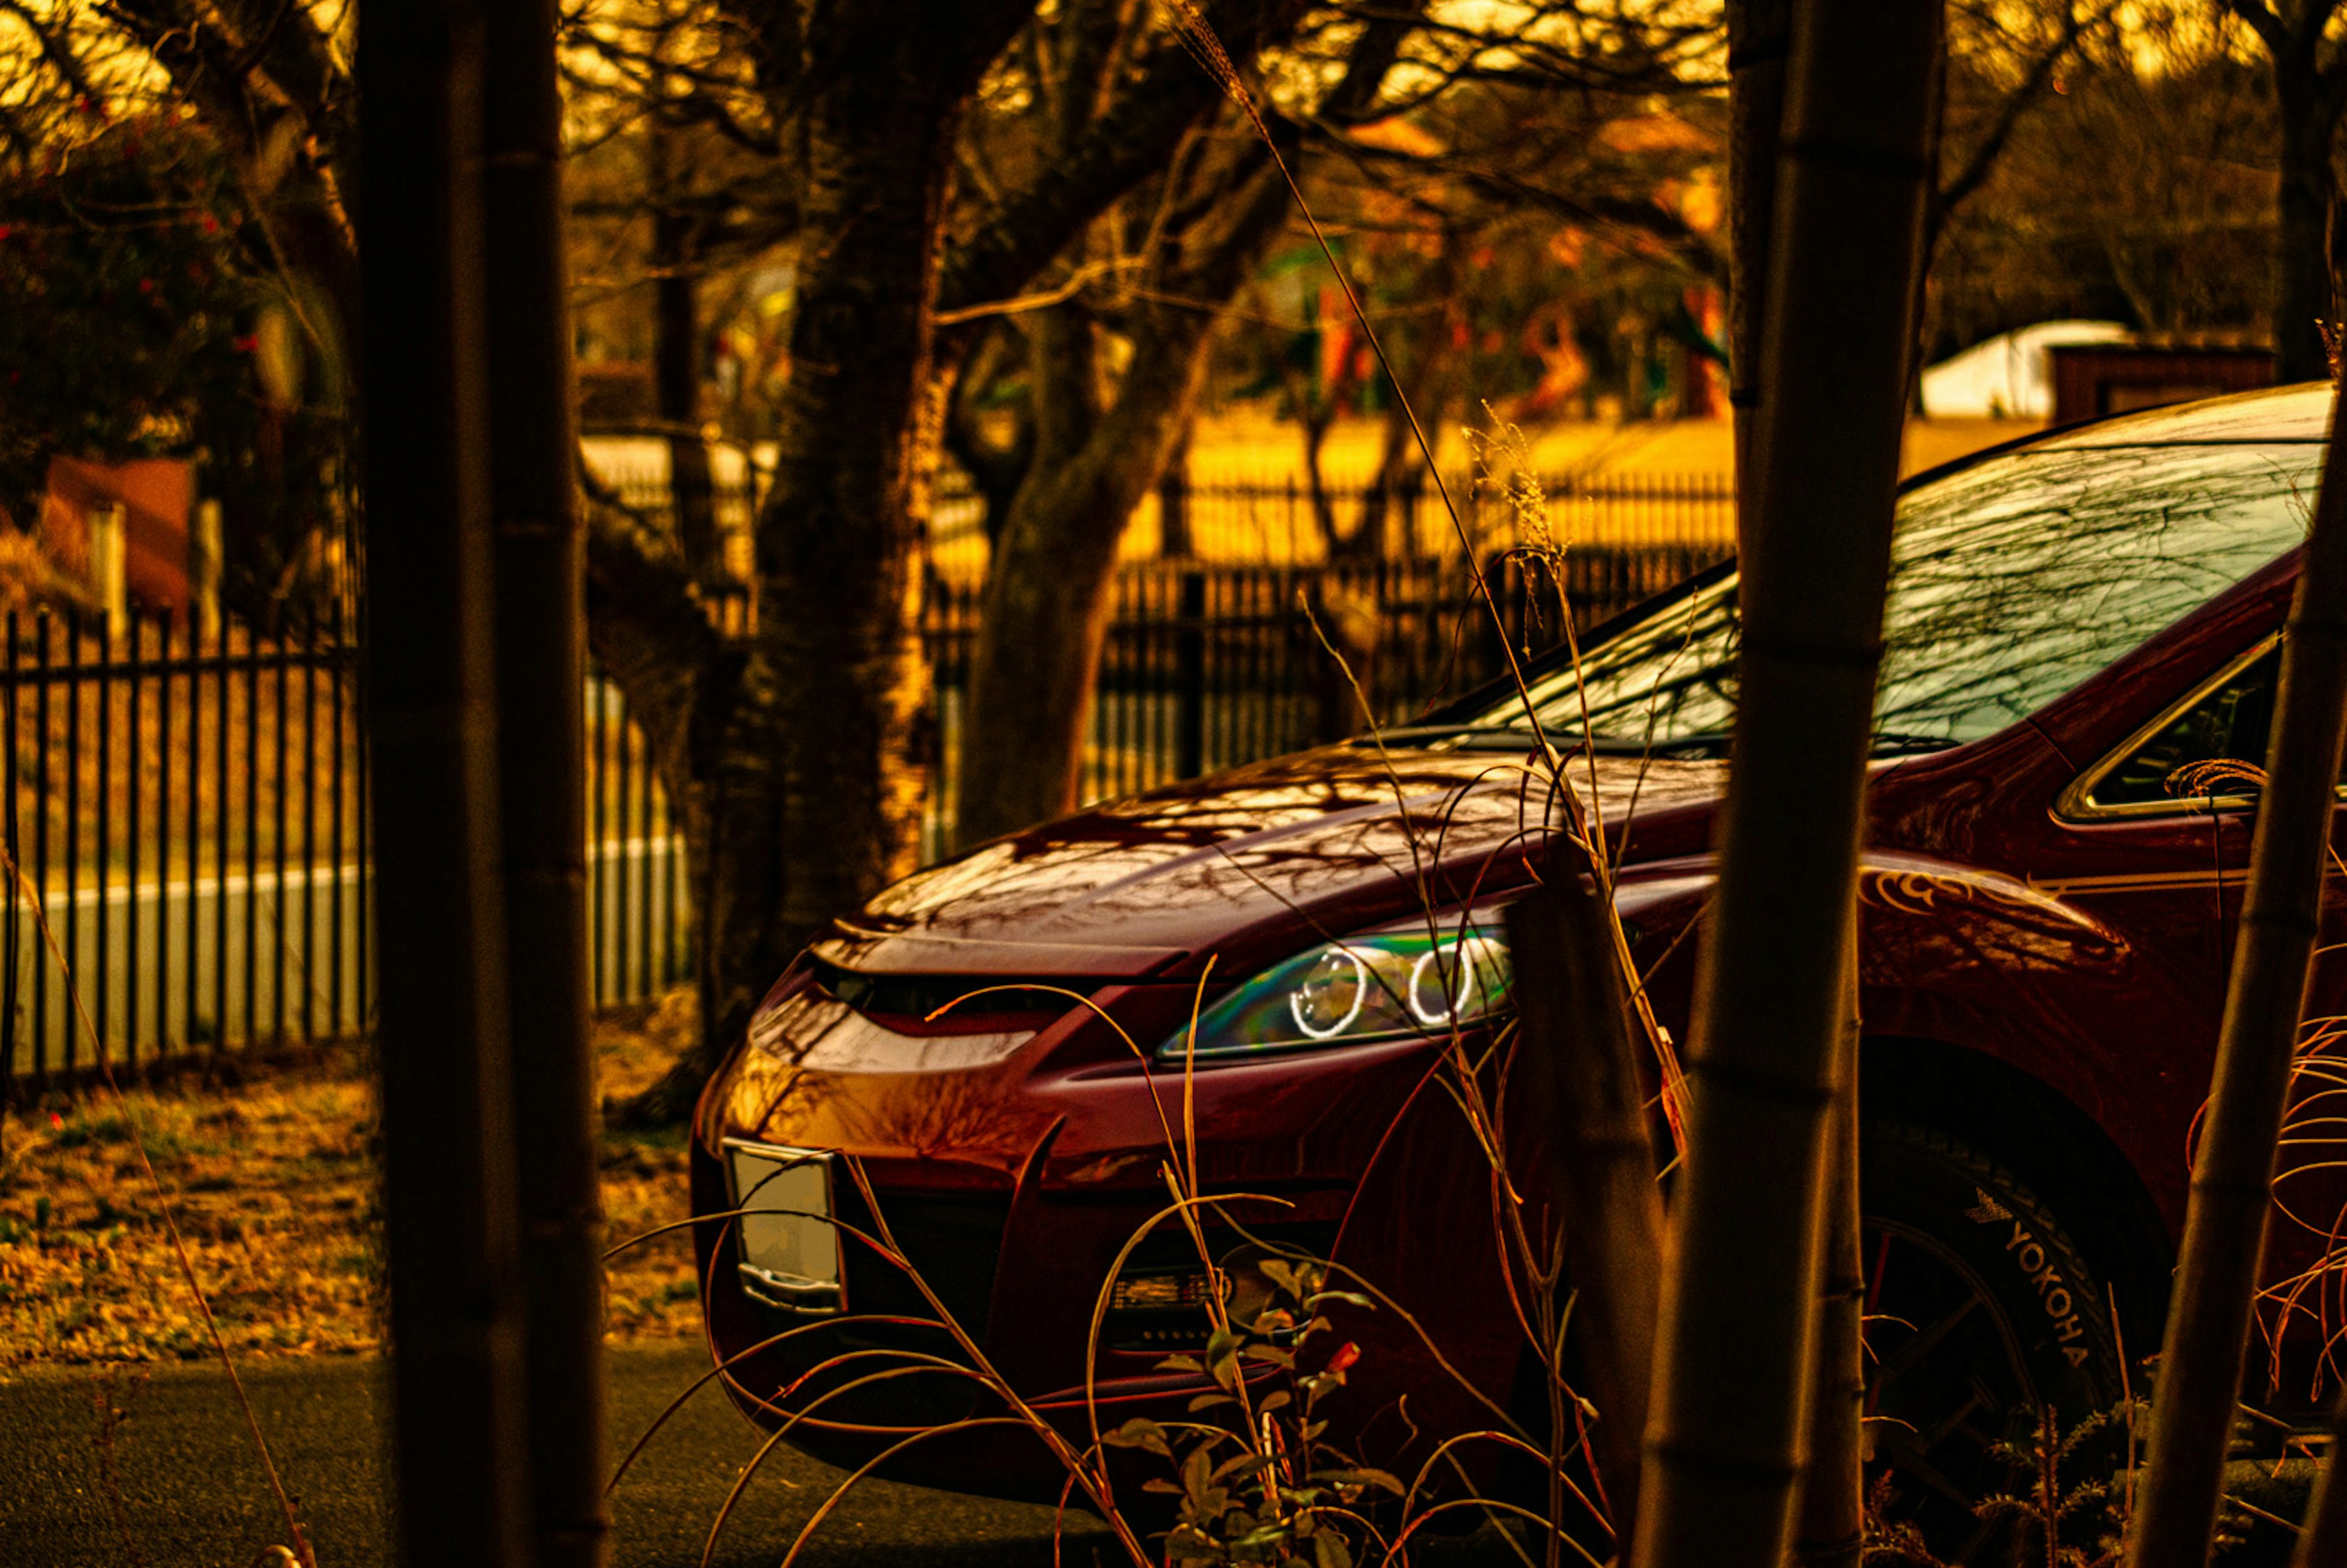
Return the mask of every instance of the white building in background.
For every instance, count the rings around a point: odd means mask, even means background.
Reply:
[[[2101,321],[2066,320],[2035,323],[1991,338],[1923,371],[1920,389],[1923,414],[1930,417],[1977,417],[2049,418],[2055,410],[2049,350],[2058,345],[2115,342],[2127,339],[2132,333],[2119,323]]]

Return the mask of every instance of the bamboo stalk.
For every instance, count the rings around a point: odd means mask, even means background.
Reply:
[[[1853,893],[1900,440],[1914,273],[1921,261],[1928,85],[1942,10],[1925,0],[1807,0],[1797,8],[1765,323],[1754,480],[1741,592],[1740,693],[1728,796],[1720,826],[1720,880],[1699,977],[1686,1184],[1661,1302],[1662,1344],[1633,1561],[1644,1568],[1775,1568],[1788,1545],[1806,1447],[1823,1173],[1840,1027],[1841,950]]]
[[[1863,1549],[1864,1280],[1860,1208],[1858,939],[1854,919],[1844,938],[1838,1091],[1829,1125],[1817,1349],[1813,1377],[1810,1450],[1791,1559],[1802,1568],[1860,1568]]]
[[[2292,1568],[2330,1568],[2347,1560],[2347,1481],[2341,1479],[2342,1459],[2347,1457],[2347,1391],[2342,1391],[2333,1409],[2331,1449],[2316,1484],[2292,1561]]]
[[[2133,1568],[2201,1568],[2208,1557],[2236,1408],[2269,1210],[2270,1184],[2317,931],[2347,706],[2347,430],[2333,417],[2310,538],[2283,642],[2279,709],[2252,845],[2250,873],[2231,972],[2156,1391],[2144,1501],[2130,1550]]]
[[[1582,1348],[1587,1393],[1597,1409],[1596,1461],[1624,1553],[1637,1512],[1642,1442],[1647,1420],[1665,1233],[1645,1098],[1612,938],[1603,926],[1613,917],[1558,854],[1544,888],[1508,907],[1505,920],[1518,970],[1515,989],[1522,1054],[1541,1125],[1548,1133],[1541,1163],[1563,1232],[1567,1276],[1576,1292],[1573,1329]]]
[[[1755,419],[1760,398],[1759,364],[1770,226],[1775,206],[1777,159],[1791,33],[1789,0],[1727,0],[1729,79],[1729,292],[1727,316],[1729,388],[1736,481],[1739,491],[1738,538],[1749,507]]]
[[[361,11],[357,53],[363,163],[364,516],[367,532],[366,715],[371,743],[385,1227],[391,1288],[393,1445],[402,1561],[415,1565],[526,1563],[527,1445],[522,1409],[521,1298],[498,844],[486,449],[479,170],[482,53],[479,9],[465,0],[409,0]]]
[[[555,63],[556,0],[492,0],[486,7],[484,236],[487,278],[486,322],[494,569],[498,773],[509,1033],[525,1302],[524,1342],[532,1533],[537,1568],[600,1568],[606,1555],[602,1214],[588,994],[583,711],[584,537],[573,477],[577,461],[561,184],[561,111]]]

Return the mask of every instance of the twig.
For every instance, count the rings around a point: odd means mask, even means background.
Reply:
[[[128,1511],[121,1487],[117,1448],[118,1435],[128,1411],[116,1404],[119,1368],[109,1365],[92,1378],[91,1393],[98,1414],[98,1430],[92,1440],[99,1454],[101,1485],[125,1553],[133,1568],[146,1568],[147,1560],[130,1528]],[[142,1372],[138,1381],[143,1385],[148,1375]]]

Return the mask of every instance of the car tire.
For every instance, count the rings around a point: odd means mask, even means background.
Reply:
[[[1861,1155],[1862,1262],[1866,1272],[1867,1412],[1865,1440],[1870,1486],[1885,1475],[1890,1522],[1912,1524],[1948,1563],[1995,1560],[1997,1532],[1973,1514],[1973,1504],[2014,1487],[2014,1468],[1993,1450],[2001,1443],[2030,1450],[2047,1411],[2062,1431],[2121,1402],[2127,1388],[2106,1285],[2051,1204],[1987,1153],[1957,1137],[1906,1123],[1870,1123],[1863,1131]]]

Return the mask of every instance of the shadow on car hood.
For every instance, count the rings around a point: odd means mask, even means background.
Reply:
[[[1524,859],[1560,818],[1546,779],[1524,754],[1493,750],[1392,749],[1348,744],[1279,758],[1093,808],[973,848],[889,888],[819,948],[828,959],[869,971],[1111,976],[1177,975],[1219,952],[1226,964],[1271,954],[1317,930],[1334,934],[1424,906],[1450,904],[1522,881]],[[1594,796],[1614,833],[1635,804],[1637,819],[1709,805],[1725,783],[1724,763],[1600,757]],[[1583,800],[1592,799],[1590,763],[1575,757],[1567,772]]]

